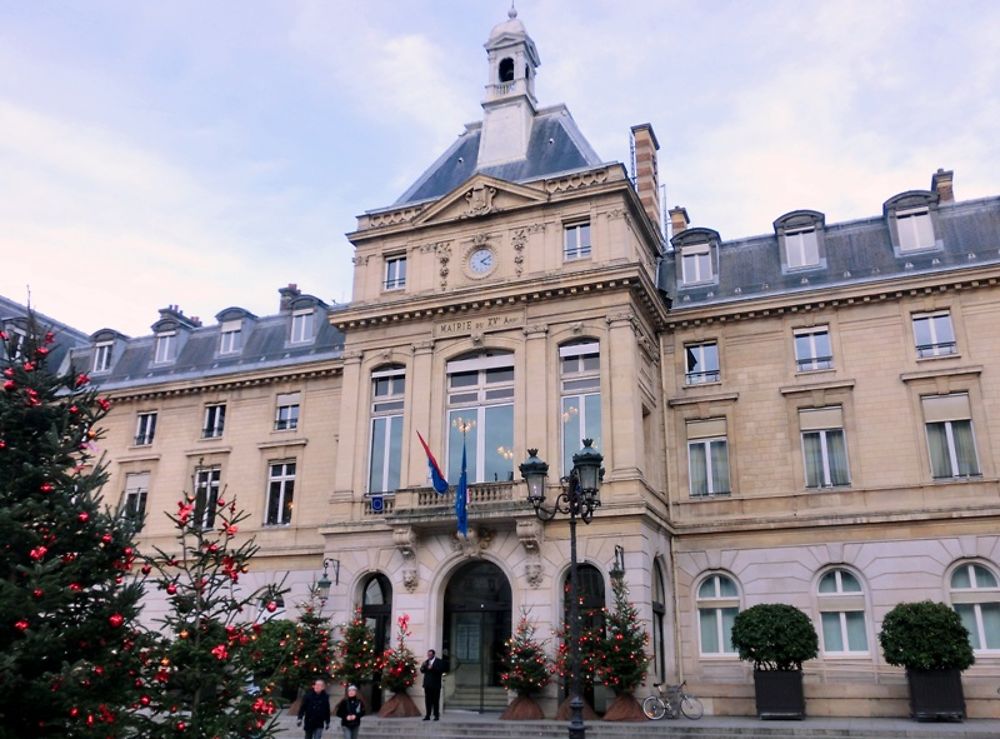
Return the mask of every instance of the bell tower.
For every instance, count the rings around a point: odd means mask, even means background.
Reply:
[[[493,27],[486,45],[488,66],[488,81],[483,102],[484,116],[478,159],[478,167],[490,166],[526,158],[528,145],[537,104],[534,89],[536,69],[541,65],[537,50],[512,4],[508,14],[508,20]]]

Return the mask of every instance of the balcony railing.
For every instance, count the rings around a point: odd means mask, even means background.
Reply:
[[[922,358],[938,356],[946,356],[956,353],[956,341],[947,341],[928,344],[917,345],[916,348],[918,357]]]
[[[797,360],[797,367],[798,371],[810,371],[831,369],[833,366],[832,356],[805,357]]]
[[[383,517],[395,523],[405,523],[426,526],[454,525],[455,490],[451,489],[442,495],[431,488],[412,488],[399,490],[383,497],[384,512],[379,513],[372,510],[370,499],[364,501],[361,512],[362,519],[368,520]],[[527,501],[515,493],[521,484],[514,482],[470,484],[468,491],[469,499],[468,510],[470,521],[479,518],[499,518],[510,516],[523,507],[527,510]]]
[[[147,446],[152,444],[154,436],[151,432],[150,434],[140,434],[134,437],[134,446]]]
[[[694,385],[718,382],[720,379],[720,370],[708,370],[710,371],[698,372],[690,372],[686,373],[685,377],[687,385]]]

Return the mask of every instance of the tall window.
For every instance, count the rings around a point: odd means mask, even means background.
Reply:
[[[687,422],[690,492],[693,497],[728,494],[730,490],[728,450],[725,419],[708,419]]]
[[[787,267],[792,269],[819,265],[819,254],[817,234],[813,228],[802,230],[786,232],[784,236],[786,251]]]
[[[314,336],[314,321],[315,311],[311,308],[294,311],[292,315],[291,332],[290,339],[291,343],[302,343],[311,341]]]
[[[685,346],[685,384],[690,385],[718,382],[720,378],[720,369],[718,347],[717,342],[712,341]]]
[[[96,343],[95,347],[92,371],[94,373],[101,373],[108,372],[111,368],[113,341]]]
[[[850,484],[850,478],[843,424],[843,414],[840,405],[816,409],[803,409],[799,411],[799,416],[806,482],[806,487],[811,488],[829,487]]]
[[[855,653],[868,653],[868,645],[864,593],[861,585],[854,575],[844,569],[835,569],[823,574],[818,585],[818,599],[822,630],[823,652],[828,655],[843,655]]]
[[[461,468],[464,428],[469,482],[513,481],[513,430],[514,354],[506,351],[484,351],[451,361],[447,364],[448,386],[448,415],[449,429],[448,470],[449,480],[458,480]]]
[[[739,611],[739,593],[733,580],[724,575],[716,574],[708,577],[700,584],[697,593],[697,603],[699,630],[700,650],[702,655],[734,655],[736,651],[732,644],[731,634],[734,619]]]
[[[242,348],[242,319],[237,319],[223,322],[220,328],[220,343],[219,354],[227,354],[239,352]]]
[[[226,408],[225,404],[215,404],[206,406],[202,438],[217,438],[222,436],[224,431]]]
[[[951,579],[951,601],[971,636],[971,642],[974,650],[995,652],[1000,651],[1000,589],[996,575],[984,566],[972,563],[963,563],[953,573]]]
[[[386,290],[393,290],[405,288],[406,283],[407,259],[405,254],[386,257],[385,262],[385,275],[384,286]]]
[[[656,678],[660,682],[664,681],[666,676],[665,631],[666,598],[663,574],[658,560],[654,558],[652,572],[652,596],[654,669]]]
[[[395,491],[400,485],[402,453],[403,417],[405,386],[405,369],[401,366],[393,366],[380,369],[372,373],[371,432],[370,462],[368,488],[369,494]]]
[[[283,525],[291,523],[296,470],[296,463],[292,461],[282,461],[269,464],[269,477],[265,525]]]
[[[584,438],[594,439],[596,448],[600,448],[601,430],[600,360],[598,342],[586,340],[560,346],[562,439],[563,457],[563,475],[568,476],[573,465],[572,456],[580,450]]]
[[[143,446],[150,445],[153,441],[155,434],[157,418],[157,414],[154,410],[147,412],[141,412],[137,414],[137,419],[136,432],[134,442],[136,446]]]
[[[292,430],[297,429],[299,419],[300,401],[300,392],[279,394],[276,399],[276,405],[274,430]]]
[[[829,330],[827,326],[821,326],[798,329],[793,331],[797,371],[803,372],[829,369],[833,367],[833,361]]]
[[[962,393],[948,395],[922,397],[922,402],[933,477],[937,479],[974,476],[980,474],[971,417],[969,395]]]
[[[568,261],[585,258],[591,256],[591,231],[589,222],[585,222],[564,226],[564,259]]]
[[[195,501],[194,520],[200,524],[202,528],[210,528],[214,525],[220,488],[221,469],[218,465],[210,467],[199,467],[195,474]]]
[[[122,508],[122,512],[125,517],[135,522],[138,531],[142,529],[144,521],[148,495],[150,472],[145,472],[126,474]]]
[[[605,623],[605,583],[603,575],[599,569],[588,563],[580,563],[578,567],[579,587],[577,591],[579,612],[582,629],[597,629],[602,636]],[[563,583],[564,604],[564,622],[569,623],[570,595],[572,591],[572,570],[567,570]]]
[[[683,283],[690,284],[711,281],[714,277],[711,258],[710,245],[706,243],[684,247],[682,251],[682,275]]]
[[[913,315],[913,328],[917,354],[920,358],[951,355],[957,352],[955,337],[949,310],[944,310],[925,313],[918,313]]]
[[[900,211],[896,212],[896,221],[899,237],[899,247],[901,251],[906,251],[930,248],[936,245],[930,213],[925,207],[911,210]]]
[[[155,350],[154,363],[166,363],[174,360],[176,353],[176,331],[168,331],[156,334],[155,345]]]

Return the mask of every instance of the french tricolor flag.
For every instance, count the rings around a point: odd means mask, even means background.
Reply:
[[[438,463],[421,434],[417,431],[418,438],[427,456],[429,469],[433,487],[437,493],[443,494],[448,491],[449,484],[442,473]]]

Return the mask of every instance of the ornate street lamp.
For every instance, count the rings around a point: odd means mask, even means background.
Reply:
[[[529,458],[519,467],[528,489],[528,500],[540,521],[552,520],[558,512],[569,516],[571,568],[570,573],[570,604],[571,690],[571,717],[568,734],[570,739],[585,739],[585,726],[582,713],[583,705],[580,660],[579,588],[576,528],[578,518],[589,524],[595,511],[601,504],[598,494],[603,475],[603,457],[592,445],[593,439],[583,439],[583,449],[573,455],[573,467],[568,477],[560,479],[560,491],[551,509],[545,506],[545,492],[548,464],[538,457],[538,449],[528,449]]]
[[[325,607],[328,600],[332,584],[339,585],[340,560],[332,558],[325,558],[323,561],[323,572],[320,579],[316,583],[316,593],[320,601],[320,610]],[[329,567],[332,563],[334,570],[335,583],[332,583],[329,577]]]

